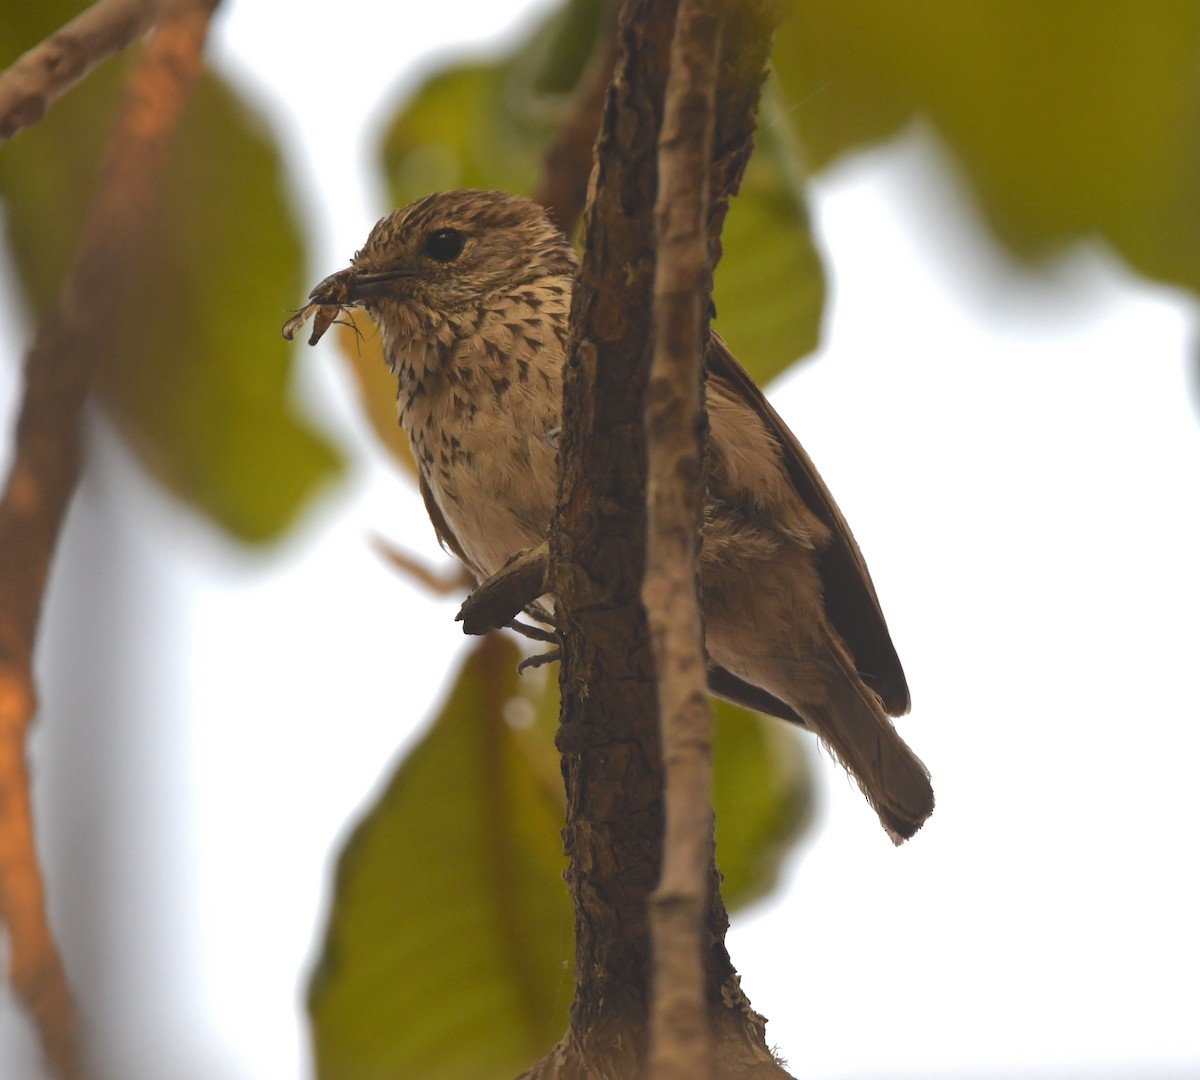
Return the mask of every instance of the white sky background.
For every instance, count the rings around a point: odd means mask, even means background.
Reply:
[[[823,351],[771,395],[819,465],[865,549],[914,693],[914,711],[901,730],[933,772],[939,809],[915,841],[895,851],[854,787],[823,757],[821,821],[772,901],[735,919],[728,943],[747,990],[795,1073],[810,1078],[1200,1076],[1200,948],[1195,763],[1200,757],[1200,711],[1195,692],[1200,636],[1200,423],[1188,397],[1187,355],[1196,345],[1196,312],[1169,291],[1139,283],[1102,253],[1076,252],[1040,284],[1020,276],[992,247],[925,138],[917,135],[843,165],[814,188],[813,213],[834,282]],[[47,626],[46,705],[34,752],[44,841],[56,889],[53,910],[105,1078],[292,1080],[307,1074],[308,1052],[299,1003],[323,917],[329,858],[348,824],[437,699],[449,658],[464,647],[449,601],[434,602],[384,568],[363,541],[374,532],[438,559],[418,495],[374,456],[333,353],[300,347],[302,393],[356,460],[351,482],[323,501],[278,552],[249,556],[173,505],[129,465],[117,440],[95,425],[100,468],[84,483],[56,575]],[[336,10],[306,0],[288,6],[229,3],[215,54],[271,115],[297,176],[299,206],[314,236],[312,282],[343,265],[386,206],[370,160],[386,94],[459,47],[513,34],[517,7],[450,0],[431,6],[348,2]],[[6,989],[0,992],[0,1077],[36,1077],[28,1036]],[[6,425],[17,400],[9,365],[0,383]],[[264,312],[265,333],[276,333],[286,313]]]

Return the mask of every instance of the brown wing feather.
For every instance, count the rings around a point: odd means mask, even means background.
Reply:
[[[483,576],[464,551],[445,519],[430,489],[423,476],[419,475],[418,480],[420,493],[440,544],[452,553],[481,581]]]
[[[807,505],[830,529],[834,538],[820,551],[818,563],[823,583],[827,616],[850,648],[863,681],[880,696],[889,715],[902,715],[911,707],[908,686],[863,556],[844,518],[805,450],[716,332],[712,330],[706,355],[708,378],[721,380],[751,406],[780,444],[792,483]]]
[[[707,668],[707,682],[709,691],[716,696],[754,711],[789,721],[803,727],[807,726],[805,720],[789,706],[768,692],[741,679],[724,668],[710,662]]]

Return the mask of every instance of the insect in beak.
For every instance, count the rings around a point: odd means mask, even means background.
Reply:
[[[315,345],[342,312],[354,305],[350,297],[350,291],[355,279],[355,269],[347,268],[326,278],[311,291],[308,303],[283,325],[282,332],[285,339],[291,341],[310,316],[316,313],[309,345]]]
[[[296,333],[315,312],[313,328],[308,344],[315,345],[341,313],[370,298],[388,294],[392,282],[409,275],[395,271],[362,273],[352,266],[326,278],[311,291],[308,303],[285,323],[282,329],[285,340],[292,341]]]

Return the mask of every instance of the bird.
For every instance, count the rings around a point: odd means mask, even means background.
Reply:
[[[515,555],[544,541],[554,509],[569,313],[579,257],[540,204],[500,191],[465,189],[431,194],[379,220],[348,267],[323,280],[283,332],[288,339],[316,311],[311,344],[346,307],[363,307],[379,328],[384,355],[396,378],[398,418],[410,441],[425,503],[438,536],[480,582],[501,570]],[[908,685],[863,556],[843,516],[804,449],[715,330],[710,330],[705,353],[707,428],[704,507],[699,574],[710,688],[714,693],[811,729],[855,780],[894,844],[912,837],[934,810],[930,773],[900,736],[891,720],[911,708]]]

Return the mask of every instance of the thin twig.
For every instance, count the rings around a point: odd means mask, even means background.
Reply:
[[[25,53],[0,75],[0,144],[20,130],[40,120],[52,103],[83,79],[92,69],[109,56],[122,50],[146,32],[153,23],[159,5],[158,0],[100,0],[45,40]]]
[[[80,417],[96,371],[113,343],[112,316],[138,251],[144,244],[169,140],[191,88],[202,69],[201,52],[215,0],[169,0],[157,30],[130,81],[74,263],[53,310],[40,329],[26,361],[24,396],[17,425],[15,460],[0,507],[0,915],[8,929],[10,975],[17,995],[35,1020],[46,1056],[58,1078],[79,1076],[74,1019],[66,977],[47,919],[44,883],[36,854],[25,753],[26,737],[38,704],[31,665],[44,592],[61,527],[81,469]]]
[[[702,460],[702,348],[711,284],[707,224],[721,17],[718,0],[681,0],[676,19],[658,154],[659,187],[655,212],[657,255],[654,288],[654,349],[647,395],[648,513],[647,566],[643,590],[655,654],[663,744],[665,829],[662,877],[651,907],[655,959],[650,1075],[656,1080],[687,1080],[712,1076],[711,1038],[707,1014],[704,935],[705,915],[712,890],[711,725],[698,588],[699,537],[704,499]]]
[[[369,541],[378,554],[394,567],[413,578],[436,596],[442,597],[459,594],[474,586],[474,579],[462,564],[456,562],[450,569],[440,572],[424,561],[406,552],[379,536],[372,536]]]

